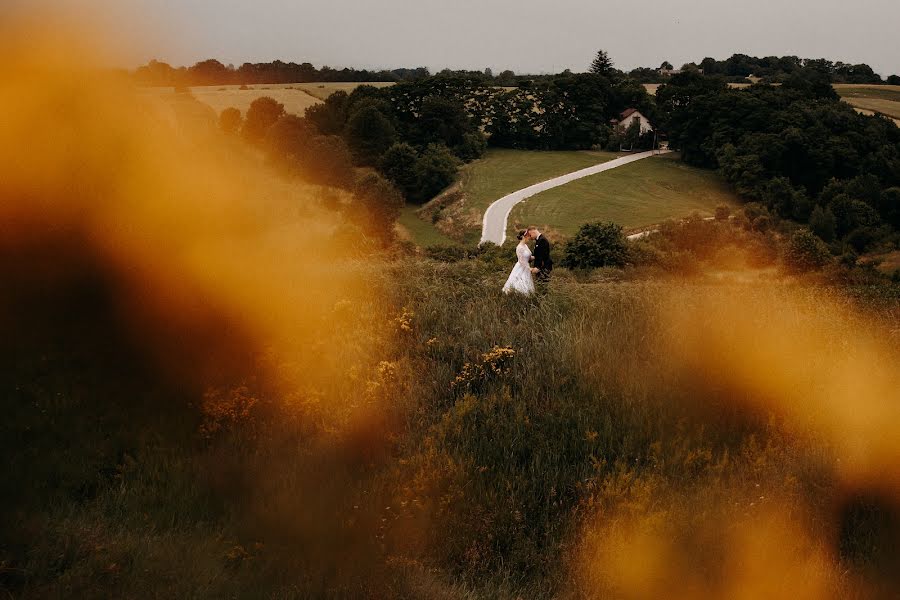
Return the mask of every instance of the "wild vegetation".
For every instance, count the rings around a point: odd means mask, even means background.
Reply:
[[[71,61],[88,53],[71,36],[12,27],[0,31],[0,50],[13,67],[0,83],[0,112],[17,116],[0,134],[0,397],[4,418],[0,423],[0,587],[11,597],[471,598],[734,597],[880,598],[898,593],[898,466],[900,289],[869,266],[836,262],[807,229],[760,203],[716,210],[716,219],[663,223],[658,234],[630,244],[615,223],[587,226],[562,255],[592,259],[555,270],[551,284],[535,297],[504,296],[498,291],[510,264],[510,247],[437,247],[420,256],[385,233],[401,211],[401,193],[369,163],[390,154],[415,154],[417,176],[466,151],[472,124],[456,104],[407,87],[412,112],[393,108],[379,92],[363,88],[302,119],[271,98],[255,100],[245,115],[226,113],[220,130],[199,129]],[[880,121],[834,110],[849,126],[882,131]],[[69,111],[46,111],[64,99]]]

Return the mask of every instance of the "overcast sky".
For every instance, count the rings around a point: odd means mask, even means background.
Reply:
[[[532,73],[585,70],[597,49],[606,48],[617,67],[657,66],[665,59],[677,65],[708,56],[722,59],[736,52],[754,55],[796,55],[870,64],[881,75],[900,73],[900,0],[617,0],[185,0],[96,0],[106,5],[100,21],[132,45],[126,59],[133,67],[154,57],[180,66],[210,57],[236,65],[277,59],[338,67],[383,68],[425,66],[435,71],[445,68],[492,69]]]

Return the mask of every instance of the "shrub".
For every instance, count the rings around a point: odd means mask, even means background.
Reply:
[[[717,221],[724,221],[729,219],[731,215],[731,208],[726,205],[720,205],[716,207],[714,215]]]
[[[806,272],[820,269],[831,260],[831,255],[825,243],[808,229],[800,229],[793,234],[788,245],[784,260],[787,267],[795,272]]]
[[[487,141],[484,135],[479,131],[464,134],[462,143],[454,148],[455,155],[465,162],[469,162],[477,159],[483,156],[487,147]]]
[[[264,139],[268,131],[285,113],[284,106],[273,99],[269,97],[261,97],[252,102],[247,112],[242,131],[243,136],[249,141],[254,143],[258,143]]]
[[[820,206],[816,206],[811,215],[809,221],[810,228],[814,233],[826,242],[830,242],[834,240],[836,227],[834,214],[827,208],[824,209]]]
[[[599,223],[584,224],[567,246],[561,265],[573,269],[589,269],[606,266],[623,267],[628,257],[628,250],[621,226],[611,222],[605,223]]]
[[[415,172],[418,188],[414,199],[420,201],[429,200],[438,194],[453,182],[457,172],[457,160],[446,146],[439,144],[431,144],[416,163]]]
[[[396,185],[405,196],[410,199],[417,197],[418,181],[416,171],[416,164],[418,160],[418,154],[412,146],[406,143],[394,143],[382,156],[380,164],[380,171],[386,178]]]
[[[375,105],[366,105],[353,113],[346,124],[345,137],[358,163],[365,165],[377,165],[381,157],[394,142],[396,138],[396,130],[388,118]]]
[[[357,209],[353,216],[358,220],[363,222],[363,229],[368,235],[372,235],[386,242],[393,238],[393,228],[404,202],[402,196],[394,185],[376,173],[368,173],[358,180],[354,189],[354,194]]]
[[[242,122],[242,116],[240,111],[236,108],[231,107],[223,110],[219,117],[218,123],[221,130],[225,133],[231,135],[236,133],[241,128]]]

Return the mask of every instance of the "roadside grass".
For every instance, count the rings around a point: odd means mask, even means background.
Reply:
[[[441,232],[432,224],[421,218],[417,213],[419,207],[414,205],[407,205],[402,208],[398,222],[401,229],[401,236],[407,238],[418,246],[423,247],[438,245],[452,244],[453,240],[446,236]]]
[[[715,172],[687,166],[673,153],[636,162],[553,189],[528,199],[514,208],[509,219],[508,227],[510,232],[525,225],[534,225],[562,236],[573,236],[582,224],[597,221],[612,221],[630,229],[657,224],[668,219],[685,217],[695,212],[707,216],[712,215],[717,205],[738,206],[738,198]]]

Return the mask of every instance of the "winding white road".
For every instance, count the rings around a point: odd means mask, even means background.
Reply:
[[[490,205],[483,216],[483,223],[481,243],[490,242],[499,245],[505,243],[508,218],[514,206],[526,199],[537,194],[582,178],[593,175],[658,154],[665,154],[670,150],[657,150],[633,154],[599,164],[529,186],[501,198]]]

